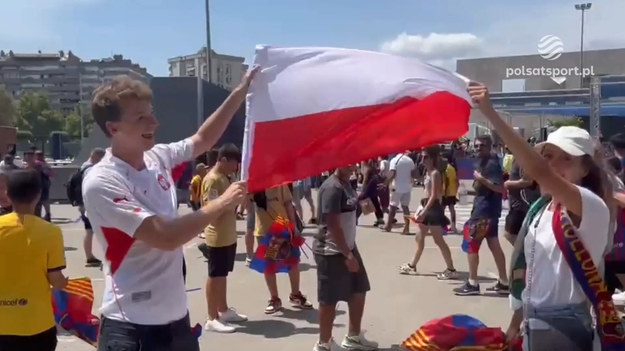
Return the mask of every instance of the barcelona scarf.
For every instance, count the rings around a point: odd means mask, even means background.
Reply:
[[[98,342],[100,319],[92,314],[92,310],[94,295],[90,278],[82,277],[84,278],[71,279],[63,290],[57,290],[53,289],[52,304],[56,324],[77,337],[91,345],[97,348]],[[191,330],[193,335],[199,338],[202,332],[202,325],[196,324]]]
[[[453,315],[441,319],[430,321],[423,326],[402,343],[402,348],[409,351],[500,351],[509,350],[504,332],[499,328],[489,328],[478,320],[470,316],[464,315]]]
[[[94,296],[91,282],[89,278],[70,279],[67,285],[63,290],[57,290],[53,289],[53,297],[52,301],[55,320],[56,324],[77,337],[91,345],[97,348],[97,343],[100,319],[92,314],[92,309]]]
[[[556,241],[576,280],[593,306],[596,320],[596,329],[600,337],[603,351],[625,350],[625,335],[621,321],[618,316],[610,294],[602,277],[594,264],[591,256],[578,236],[575,228],[563,207],[557,204],[552,225]]]
[[[293,223],[282,217],[277,217],[265,236],[260,240],[259,245],[253,258],[249,268],[265,274],[286,273],[299,264],[301,254],[300,249],[305,243],[305,239],[298,235],[295,235],[295,229]]]

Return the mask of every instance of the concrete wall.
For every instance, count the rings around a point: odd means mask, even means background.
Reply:
[[[457,60],[457,72],[469,78],[485,83],[494,92],[502,92],[502,81],[508,79],[525,79],[525,91],[538,90],[565,89],[573,89],[580,88],[580,77],[573,75],[566,75],[566,81],[559,85],[547,76],[506,76],[507,69],[524,68],[569,68],[580,67],[580,52],[565,52],[556,60],[550,61],[543,58],[539,55],[531,55],[504,57],[484,58]],[[595,75],[618,75],[625,74],[625,49],[584,51],[584,68],[593,66]]]

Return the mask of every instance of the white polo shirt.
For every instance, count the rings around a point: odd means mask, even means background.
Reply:
[[[85,175],[82,188],[87,216],[91,222],[97,243],[105,254],[104,260],[105,286],[101,312],[106,318],[145,325],[162,325],[185,317],[188,309],[185,288],[182,273],[183,252],[181,248],[171,251],[157,249],[134,238],[135,232],[145,218],[156,215],[168,218],[177,218],[177,199],[175,186],[171,173],[173,168],[193,158],[193,145],[190,138],[179,142],[168,144],[158,144],[144,154],[145,169],[138,171],[125,162],[111,154],[111,149],[107,150],[104,158]]]

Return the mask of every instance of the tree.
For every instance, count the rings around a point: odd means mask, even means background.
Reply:
[[[0,86],[0,126],[15,126],[15,108],[13,100],[4,88],[5,87]]]
[[[75,111],[65,117],[64,130],[71,138],[76,138],[76,139],[81,137],[81,121],[80,108],[77,108]],[[87,136],[91,133],[93,126],[94,121],[93,120],[90,113],[83,111],[83,119],[84,135]]]
[[[49,99],[45,94],[28,92],[21,97],[17,109],[17,127],[21,130],[30,131],[35,139],[40,140],[46,140],[52,131],[62,130],[64,123],[64,117],[59,111],[51,110],[50,107]]]
[[[557,129],[558,128],[565,126],[569,126],[582,127],[583,125],[583,121],[582,119],[578,117],[574,117],[574,118],[565,119],[557,121],[548,120],[548,124],[549,126]]]

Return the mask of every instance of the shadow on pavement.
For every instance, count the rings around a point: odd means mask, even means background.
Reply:
[[[447,280],[447,282],[449,282],[453,284],[461,284],[465,282],[468,278],[470,273],[462,271],[458,271],[458,275],[456,279]],[[437,277],[437,273],[433,272],[431,273],[424,273],[412,274],[408,275],[423,277],[432,277],[436,278]],[[497,279],[490,277],[482,276],[478,276],[478,281],[481,282],[495,282],[498,280]]]
[[[379,348],[376,350],[381,351],[401,351],[403,350],[400,345],[396,344],[394,344],[387,348]]]
[[[64,251],[77,251],[78,249],[74,247],[64,247]]]
[[[311,324],[319,325],[319,314],[318,310],[314,309],[310,310],[301,310],[283,309],[281,313],[275,315],[287,319],[294,319],[306,321]],[[336,317],[340,316],[345,314],[347,312],[340,310],[336,310]],[[337,327],[341,327],[344,325],[335,323],[334,326]]]
[[[245,261],[246,257],[246,253],[237,253],[235,256],[235,261],[237,261],[241,262]]]
[[[300,262],[299,266],[300,270],[300,272],[305,272],[309,270],[315,268],[315,269],[318,268],[314,265],[313,265],[306,263]]]
[[[509,298],[508,294],[503,294],[487,292],[483,292],[482,295],[482,296],[487,297],[504,298],[508,299]]]
[[[271,339],[288,337],[297,334],[318,334],[319,329],[314,327],[310,327],[296,328],[295,325],[289,322],[272,319],[266,319],[268,320],[254,321],[248,321],[242,324],[237,327],[237,333],[243,333],[253,335],[260,335]]]
[[[54,224],[66,224],[73,223],[75,219],[67,218],[54,217],[50,220]]]

